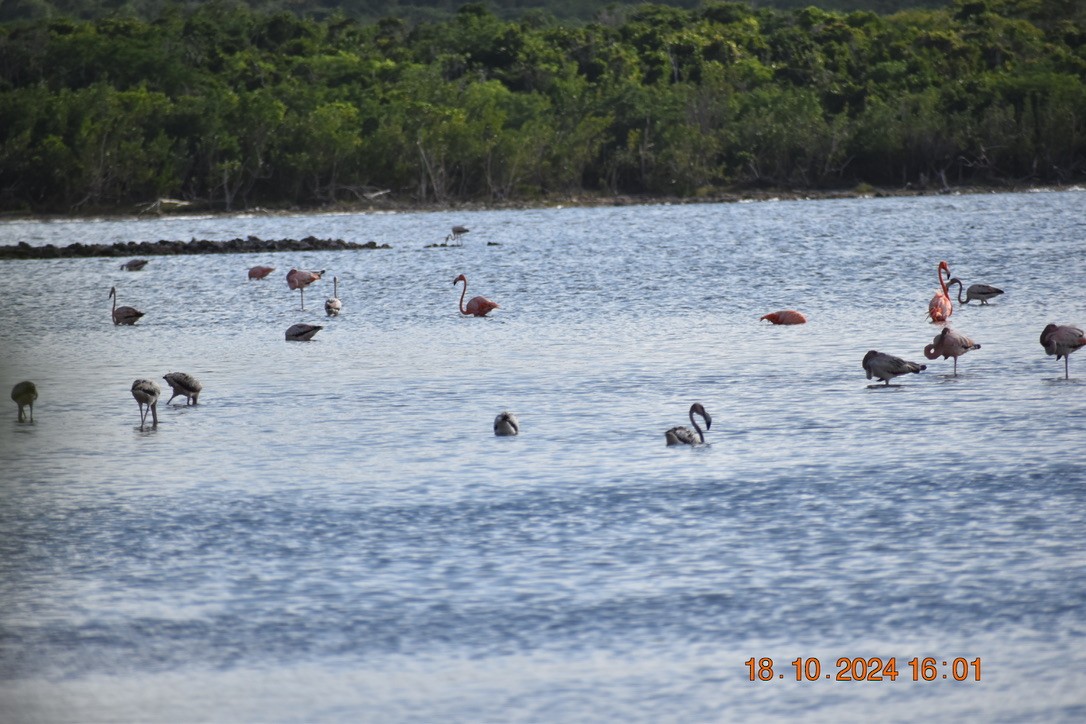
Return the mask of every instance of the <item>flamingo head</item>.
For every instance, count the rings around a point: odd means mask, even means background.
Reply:
[[[1057,325],[1053,323],[1049,323],[1044,329],[1041,333],[1040,338],[1040,344],[1048,349],[1048,342],[1047,338],[1057,329]]]
[[[947,282],[948,286],[951,286],[955,284],[961,285],[962,283],[960,279],[956,277],[951,277]]]
[[[107,298],[110,297],[115,297],[116,292],[115,287],[111,287],[109,294],[108,293]]]
[[[701,403],[694,403],[690,409],[690,414],[698,414],[704,419],[706,426],[706,430],[711,429],[712,418],[707,412]]]
[[[463,275],[465,274],[461,274],[455,278],[453,282],[454,287],[457,283],[462,282],[464,282],[466,286],[467,282],[466,277]]]

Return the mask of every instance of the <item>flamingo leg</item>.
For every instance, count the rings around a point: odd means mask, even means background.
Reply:
[[[1069,355],[1065,355],[1065,379],[1069,379]]]
[[[957,374],[957,357],[954,357],[954,375],[956,378]]]

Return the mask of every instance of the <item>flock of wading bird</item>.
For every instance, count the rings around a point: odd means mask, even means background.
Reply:
[[[957,298],[960,306],[976,301],[985,306],[1004,291],[988,284],[973,284],[966,288],[960,279],[952,276],[947,261],[940,261],[937,267],[939,289],[929,302],[928,315],[932,323],[944,324],[943,328],[922,351],[928,360],[953,358],[956,377],[959,357],[972,350],[980,349],[981,345],[950,327],[947,322],[955,309],[949,288],[958,285]],[[868,387],[889,387],[892,378],[925,370],[928,366],[875,350],[868,350],[861,363],[868,379],[877,378],[883,382]],[[1065,379],[1069,379],[1068,355],[1086,345],[1086,333],[1079,327],[1049,323],[1040,334],[1040,342],[1047,354],[1065,361]],[[704,432],[711,428],[711,417],[702,404],[695,402],[687,412],[693,429],[683,426],[672,427],[665,432],[666,445],[699,445],[705,442]],[[157,427],[157,403],[162,389],[150,379],[137,379],[132,383],[131,392],[139,407],[142,430],[150,413],[153,427]],[[184,372],[172,372],[162,376],[173,392],[166,405],[179,396],[186,397],[186,405],[196,405],[202,386],[198,379]],[[468,279],[462,273],[453,280],[453,286],[464,283],[458,307],[460,313],[465,316],[484,317],[500,305],[484,296],[475,296],[465,303]],[[18,404],[18,422],[26,421],[25,408],[29,408],[29,421],[33,423],[33,403],[38,397],[34,382],[24,381],[14,386],[10,397]],[[292,269],[285,275],[289,290],[299,289],[303,311],[305,289],[323,277],[325,271]],[[117,306],[115,286],[110,288],[109,297],[113,300],[112,317],[114,325],[134,325],[145,313],[129,306]],[[495,419],[493,425],[494,434],[500,436],[519,435],[520,425],[517,416],[504,410]],[[779,325],[805,324],[808,319],[800,312],[788,309],[763,315],[760,319]],[[287,329],[284,336],[287,341],[309,341],[324,326],[298,323]],[[325,300],[325,312],[330,317],[338,316],[344,308],[338,294],[338,277],[333,276],[333,296]],[[262,280],[274,271],[274,267],[254,266],[248,270],[248,280]],[[139,271],[148,263],[146,259],[135,259],[121,265],[122,270]],[[446,241],[458,242],[469,229],[455,225]],[[704,421],[705,429],[700,428],[695,415]]]

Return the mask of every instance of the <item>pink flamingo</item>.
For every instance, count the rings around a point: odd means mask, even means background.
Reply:
[[[254,266],[248,270],[248,280],[262,280],[275,270],[273,267],[263,266]]]
[[[1062,355],[1065,361],[1065,379],[1069,379],[1068,361],[1071,353],[1086,345],[1086,336],[1081,328],[1068,325],[1057,325],[1050,323],[1045,327],[1040,336],[1040,342],[1048,355],[1055,355],[1058,361]]]
[[[933,322],[944,322],[952,315],[953,309],[953,305],[949,295],[947,283],[943,276],[944,270],[948,279],[950,278],[950,271],[946,261],[940,261],[937,269],[938,279],[940,286],[940,291],[935,294],[929,303],[929,310],[928,314]]]
[[[288,286],[291,290],[299,289],[301,296],[301,309],[304,309],[304,288],[305,288],[322,277],[324,270],[318,271],[308,271],[292,268],[288,273],[286,277]]]
[[[776,325],[792,325],[805,324],[807,320],[803,314],[794,310],[782,310],[767,314],[761,317],[759,321],[763,320],[767,320]]]
[[[937,359],[940,355],[945,359],[951,356],[954,360],[954,376],[957,376],[957,363],[958,357],[971,350],[980,349],[982,345],[974,343],[971,339],[946,327],[934,338],[932,343],[924,347],[924,356],[930,360]]]
[[[124,306],[118,307],[116,300],[116,288],[112,286],[109,295],[113,300],[112,315],[114,325],[133,325],[146,314],[130,306]]]
[[[467,278],[461,273],[453,282],[454,286],[460,282],[464,282],[464,287],[459,304],[459,310],[461,314],[479,317],[484,317],[493,309],[500,308],[499,304],[481,296],[476,296],[469,300],[465,309],[464,303],[467,287]]]

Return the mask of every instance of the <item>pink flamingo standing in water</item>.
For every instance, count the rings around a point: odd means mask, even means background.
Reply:
[[[324,270],[318,271],[308,271],[292,268],[288,273],[286,277],[288,286],[291,290],[299,289],[301,296],[301,307],[304,311],[304,288],[308,286],[322,277]]]
[[[940,355],[945,359],[951,356],[954,360],[954,376],[957,376],[957,358],[971,350],[980,349],[981,345],[975,343],[964,335],[952,330],[948,327],[944,327],[940,334],[936,335],[931,344],[924,346],[924,356],[930,360],[937,359]]]
[[[950,278],[950,271],[946,261],[940,261],[937,268],[938,280],[940,285],[940,289],[930,301],[928,314],[933,322],[945,322],[951,315],[953,311],[953,306],[948,289],[947,282],[944,278],[943,274],[944,270],[948,279]]]
[[[454,286],[460,282],[464,282],[464,288],[459,303],[459,310],[461,314],[468,316],[484,317],[492,310],[496,308],[500,308],[500,304],[481,296],[476,296],[469,300],[465,308],[464,301],[467,288],[467,278],[461,273],[453,282]]]
[[[1040,342],[1048,355],[1055,355],[1058,361],[1062,355],[1065,362],[1065,379],[1069,379],[1068,361],[1071,353],[1086,345],[1086,333],[1080,328],[1068,325],[1057,325],[1050,323],[1045,327],[1040,336]]]

